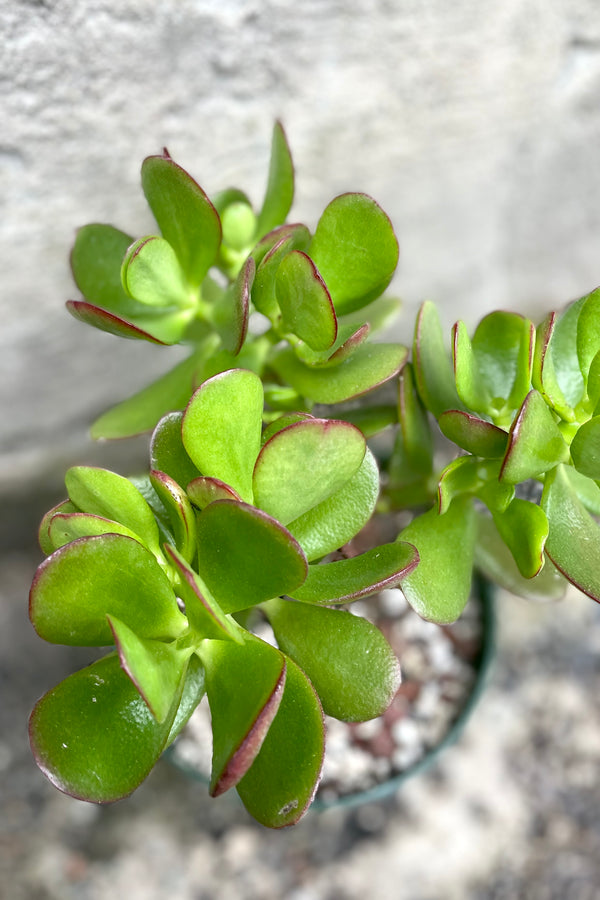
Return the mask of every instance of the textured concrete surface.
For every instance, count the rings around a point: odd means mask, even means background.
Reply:
[[[53,789],[34,766],[26,739],[26,719],[37,697],[64,676],[89,661],[89,652],[44,644],[34,634],[27,620],[25,598],[37,558],[34,550],[2,556],[0,590],[0,897],[4,900],[97,900],[120,896],[136,900],[360,900],[367,896],[376,900],[600,900],[600,606],[575,592],[556,605],[534,605],[502,594],[496,603],[500,630],[498,655],[487,688],[459,743],[441,755],[435,769],[408,782],[394,798],[351,811],[334,810],[309,814],[297,827],[274,833],[255,824],[231,795],[210,801],[204,785],[189,781],[164,761],[131,798],[105,808],[75,801]]]
[[[600,128],[600,22],[594,0],[506,0],[502,3],[433,0],[423,3],[365,0],[220,0],[121,0],[0,0],[0,112],[0,264],[2,329],[0,333],[0,407],[4,414],[0,458],[0,491],[21,490],[28,480],[54,479],[71,458],[99,458],[85,442],[87,425],[107,405],[144,383],[149,374],[169,368],[177,353],[101,335],[71,319],[64,311],[63,300],[75,296],[66,259],[77,225],[106,220],[140,235],[152,227],[138,181],[141,159],[166,144],[209,192],[237,182],[259,203],[263,188],[272,120],[279,115],[287,127],[297,165],[298,199],[293,215],[314,224],[322,207],[338,192],[350,189],[371,192],[393,217],[403,253],[396,287],[407,303],[402,335],[409,336],[414,309],[425,296],[441,301],[448,325],[460,315],[471,323],[495,305],[536,312],[584,293],[600,282],[597,250],[600,233],[600,168],[597,163]]]

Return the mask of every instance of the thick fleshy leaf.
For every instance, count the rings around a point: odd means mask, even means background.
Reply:
[[[444,341],[440,319],[436,306],[427,300],[421,307],[416,321],[413,349],[413,363],[415,379],[418,391],[425,406],[438,418],[447,409],[462,409],[462,404],[456,391],[452,363]]]
[[[591,405],[591,409],[595,415],[600,415],[600,350],[592,360],[589,371],[587,374],[587,391],[588,401]]]
[[[122,668],[128,674],[156,720],[161,724],[171,717],[174,705],[178,705],[183,675],[192,651],[189,647],[184,650],[178,649],[176,642],[165,642],[140,638],[127,626],[117,618],[109,615],[108,620],[113,633]]]
[[[211,339],[203,341],[191,355],[145,388],[108,410],[95,421],[91,429],[91,436],[95,439],[109,439],[128,437],[153,429],[164,415],[173,411],[183,410],[199,382],[198,373],[202,371],[204,360],[212,351],[218,338],[215,334]]]
[[[389,426],[397,423],[398,412],[396,407],[390,404],[383,404],[381,405],[359,407],[353,410],[344,410],[344,420],[358,427],[367,439],[379,433]]]
[[[186,615],[193,629],[204,639],[240,641],[239,631],[225,615],[201,578],[188,564],[186,560],[172,547],[167,544],[166,551],[179,576],[179,591],[185,606]]]
[[[566,476],[577,496],[587,510],[595,516],[600,516],[600,488],[596,482],[581,474],[572,466],[565,465],[562,472]]]
[[[500,535],[511,551],[521,574],[526,578],[532,578],[539,574],[544,564],[544,549],[549,530],[548,521],[544,512],[538,505],[516,497],[502,513],[493,511],[493,518]]]
[[[157,236],[150,236],[139,239],[129,249],[123,261],[121,272],[122,284],[128,295],[144,305],[160,307],[180,306],[184,307],[194,305],[195,298],[188,286],[174,250],[165,239]]]
[[[38,531],[38,540],[40,548],[46,556],[52,553],[56,548],[53,541],[51,540],[49,531],[52,520],[54,516],[60,513],[68,513],[79,512],[78,508],[69,500],[67,499],[52,507],[42,518]]]
[[[438,422],[441,431],[451,441],[475,456],[492,459],[504,457],[507,447],[508,433],[500,428],[469,413],[459,410],[448,410],[440,415]]]
[[[66,544],[83,537],[106,534],[122,534],[139,541],[139,536],[128,528],[118,523],[99,516],[86,513],[75,512],[71,513],[58,513],[53,516],[48,531],[50,542],[52,546],[52,551],[58,549]]]
[[[251,636],[241,645],[225,641],[208,641],[202,644],[201,656],[206,672],[206,687],[211,713],[213,740],[213,755],[210,791],[211,796],[218,796],[236,784],[249,769],[257,755],[279,707],[283,695],[286,678],[286,666],[283,654],[273,647]]]
[[[330,292],[336,311],[340,315],[363,307],[382,293],[390,282],[397,265],[399,253],[398,243],[389,218],[374,200],[365,194],[357,193],[348,193],[335,198],[325,209],[318,223],[309,251]]]
[[[559,466],[547,474],[541,504],[549,523],[549,533],[545,549],[547,554],[554,564],[570,582],[596,601],[600,602],[600,527],[584,507],[565,473],[563,466]]]
[[[415,567],[419,560],[417,552],[412,545],[401,542],[394,542],[377,547],[351,558],[328,563],[309,566],[307,580],[289,595],[294,599],[315,604],[324,604],[345,603],[360,599],[387,588],[397,586]]]
[[[366,444],[364,436],[357,428],[345,422],[321,419],[303,419],[279,431],[264,444],[257,458],[253,478],[253,491],[256,505],[285,525],[294,520],[342,488],[357,472],[365,456]]]
[[[346,325],[338,329],[337,338],[330,348],[324,351],[315,351],[306,343],[300,342],[293,347],[300,360],[310,366],[325,366],[329,367],[338,365],[353,354],[366,340],[370,332],[370,326],[365,323],[358,328],[352,325]]]
[[[122,315],[131,314],[136,308],[123,289],[120,275],[122,262],[133,238],[112,226],[94,223],[78,229],[70,260],[74,279],[83,296],[91,303]]]
[[[273,130],[269,171],[266,192],[256,228],[257,234],[261,237],[276,227],[283,224],[292,205],[294,193],[294,169],[290,151],[284,130],[280,122],[276,122]]]
[[[532,390],[525,399],[511,427],[506,453],[503,460],[500,476],[501,480],[515,484],[544,473],[558,464],[567,460],[569,456],[569,449],[543,397],[536,390]]]
[[[326,714],[345,721],[363,721],[382,714],[393,698],[400,684],[400,668],[394,653],[378,628],[363,618],[346,611],[275,598],[264,607],[281,649],[297,663],[316,689]]]
[[[468,408],[478,412],[486,412],[491,405],[492,397],[488,391],[488,387],[479,370],[477,357],[475,353],[464,322],[460,321],[453,326],[453,358],[456,389],[460,398]]]
[[[179,611],[171,585],[153,555],[137,541],[123,535],[108,534],[81,538],[57,550],[38,567],[30,592],[30,616],[35,629],[42,638],[52,643],[87,646],[110,645],[113,637],[105,615],[111,614],[122,620],[141,637],[167,639],[178,636],[185,625],[185,619]]]
[[[228,290],[224,292],[222,300],[216,309],[214,323],[222,340],[224,348],[235,356],[239,353],[246,338],[248,327],[250,292],[255,276],[255,264],[253,259],[250,255],[242,266],[235,281]]]
[[[550,345],[550,352],[552,356],[555,376],[563,395],[570,407],[575,407],[582,397],[585,390],[585,384],[578,357],[578,320],[588,298],[583,297],[569,305],[563,313],[558,317]]]
[[[205,674],[203,665],[197,655],[191,655],[185,675],[181,699],[166,743],[168,747],[182,730],[205,694]]]
[[[473,494],[484,484],[479,471],[480,463],[478,459],[466,455],[455,459],[445,467],[440,476],[438,487],[438,511],[441,516],[446,513],[454,499],[462,494]]]
[[[548,558],[541,571],[533,578],[527,579],[522,576],[517,567],[513,555],[500,535],[491,517],[480,512],[476,512],[476,524],[477,538],[475,549],[475,566],[489,579],[512,593],[534,600],[558,600],[564,595],[567,585],[566,581]]]
[[[251,295],[252,301],[257,310],[275,322],[279,319],[280,311],[276,291],[276,279],[279,268],[283,260],[294,248],[295,233],[286,232],[265,254],[257,267]]]
[[[580,427],[571,443],[570,450],[573,462],[577,470],[582,474],[596,481],[600,481],[600,416],[595,416]]]
[[[228,500],[219,500],[211,504],[200,513],[197,520],[198,544],[198,571],[224,612],[229,613],[247,608],[270,598],[291,592],[305,580],[307,572],[307,561],[301,547],[287,529],[269,515],[247,504]]]
[[[183,332],[183,328],[170,330],[166,336],[157,334],[157,328],[153,328],[151,323],[149,331],[141,325],[138,320],[137,324],[111,312],[85,301],[67,301],[66,306],[68,311],[79,321],[120,337],[144,340],[159,344],[177,343]],[[158,325],[159,331],[161,319],[155,316],[154,325]]]
[[[400,373],[398,396],[398,416],[404,449],[411,466],[417,471],[425,475],[432,471],[433,459],[433,442],[427,414],[419,399],[415,389],[412,365],[407,364]]]
[[[296,664],[289,657],[286,661],[286,682],[279,708],[254,762],[237,786],[237,790],[246,808],[255,819],[265,826],[276,828],[297,823],[308,808],[316,790],[322,767],[324,751],[324,729],[322,709],[318,696],[310,682]]]
[[[360,327],[366,322],[369,324],[371,336],[388,331],[397,319],[400,313],[402,304],[398,298],[384,295],[370,302],[368,307],[350,313],[346,313],[342,316],[338,315],[338,320],[340,328],[347,326]]]
[[[532,323],[519,314],[501,311],[495,311],[484,317],[478,325],[473,337],[472,346],[477,371],[482,385],[491,403],[491,412],[501,413],[505,410],[519,408],[531,387],[531,371],[533,360],[533,344],[535,335]]]
[[[145,195],[163,235],[173,248],[188,281],[194,286],[199,286],[217,256],[221,240],[221,227],[218,214],[204,192],[189,174],[169,157],[164,155],[147,157],[142,164],[142,185]]]
[[[551,349],[557,322],[556,313],[552,312],[540,325],[537,330],[532,375],[532,385],[544,398],[550,407],[556,411],[564,420],[570,422],[575,420],[575,414],[566,399],[560,386],[554,364],[554,355]]]
[[[318,559],[341,547],[353,538],[370,519],[375,507],[379,493],[379,474],[376,461],[371,451],[367,448],[362,464],[354,477],[336,493],[289,524],[289,530],[301,546],[309,561]]]
[[[200,476],[192,480],[187,486],[187,493],[190,500],[198,509],[203,509],[216,500],[224,499],[241,500],[238,494],[228,485],[218,479],[204,476]]]
[[[318,403],[328,404],[341,402],[359,396],[376,388],[398,374],[407,360],[408,350],[400,344],[373,344],[367,343],[361,345],[353,354],[334,367],[314,368],[306,365],[299,360],[291,348],[284,349],[276,354],[272,362],[272,367],[282,379],[290,384],[302,395]]]
[[[263,429],[261,441],[263,446],[277,433],[290,425],[309,419],[314,419],[315,417],[308,413],[300,412],[293,412],[286,415],[280,416]]]
[[[182,487],[166,473],[151,469],[150,480],[155,491],[168,513],[172,532],[174,536],[177,549],[188,562],[192,560],[196,551],[196,525],[195,514],[187,495]]]
[[[182,435],[184,447],[193,462],[203,475],[217,478],[229,485],[246,501],[253,502],[252,477],[255,461],[260,449],[263,401],[263,392],[260,378],[249,370],[236,369],[217,375],[206,381],[194,394],[184,413],[182,424]]]
[[[311,235],[307,227],[300,223],[284,225],[275,228],[264,236],[254,247],[251,253],[258,268],[266,256],[276,245],[286,238],[291,237],[292,239],[289,249],[295,249],[306,251],[310,245]]]
[[[275,279],[277,301],[281,310],[283,328],[296,335],[304,341],[315,351],[324,351],[333,346],[337,336],[337,321],[330,295],[322,278],[310,257],[298,250],[291,250],[281,261]]]
[[[473,502],[471,496],[462,496],[455,499],[448,510],[440,516],[435,508],[414,519],[399,535],[399,539],[413,544],[417,549],[420,559],[419,565],[403,582],[402,588],[407,600],[419,615],[428,620],[444,624],[454,622],[461,613],[469,598],[471,584],[475,538],[475,520]]]
[[[600,288],[597,288],[586,297],[578,318],[576,340],[577,354],[581,371],[584,381],[588,382],[588,375],[593,360],[600,352],[600,330],[597,325],[600,320]]]
[[[189,457],[184,447],[182,437],[182,430],[183,412],[174,412],[166,415],[161,419],[153,433],[151,440],[150,453],[150,464],[152,469],[164,472],[172,477],[180,486],[184,487],[191,481],[199,475],[198,470]]]
[[[169,734],[176,706],[161,725],[157,722],[131,680],[122,669],[117,654],[111,654],[69,677],[46,694],[36,705],[31,715],[29,727],[31,744],[37,764],[54,786],[76,798],[101,803],[115,801],[131,793],[147,776],[163,751]]]
[[[149,549],[155,551],[159,550],[159,535],[155,518],[147,502],[131,482],[126,478],[108,470],[94,467],[78,466],[68,470],[65,476],[65,483],[71,501],[82,511],[116,521],[132,530]]]

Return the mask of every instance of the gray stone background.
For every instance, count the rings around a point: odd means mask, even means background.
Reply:
[[[261,201],[273,118],[284,121],[297,167],[295,217],[314,225],[323,206],[338,192],[363,189],[381,202],[395,224],[403,252],[395,288],[406,304],[397,335],[409,340],[415,310],[424,297],[440,301],[446,325],[461,316],[470,324],[498,305],[537,316],[590,290],[600,283],[600,10],[596,0],[318,0],[88,0],[0,0],[0,480],[2,563],[0,619],[0,897],[7,900],[88,900],[120,895],[142,900],[222,898],[332,900],[369,896],[405,900],[593,900],[600,897],[600,666],[600,625],[595,604],[576,596],[555,607],[534,607],[504,596],[498,605],[503,633],[493,682],[460,747],[451,751],[432,775],[415,781],[395,800],[357,816],[316,817],[281,835],[265,834],[236,808],[207,802],[203,788],[188,785],[164,764],[130,801],[103,809],[73,802],[48,786],[31,764],[24,727],[27,711],[40,693],[82,661],[73,651],[40,645],[26,624],[25,597],[35,564],[34,523],[50,496],[58,498],[63,467],[89,459],[108,465],[140,452],[140,446],[93,447],[86,427],[104,408],[172,365],[175,353],[95,332],[70,318],[62,305],[74,294],[67,257],[77,225],[103,220],[140,235],[153,228],[138,181],[141,159],[165,145],[210,193],[236,183]]]

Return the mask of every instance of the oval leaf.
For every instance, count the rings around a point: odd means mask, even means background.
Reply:
[[[171,529],[175,539],[176,547],[187,561],[192,561],[196,551],[196,528],[195,515],[189,499],[184,490],[169,476],[162,472],[151,470],[150,475],[151,484],[163,505],[168,512]]]
[[[475,456],[492,459],[501,458],[506,454],[508,438],[508,433],[489,422],[483,420],[469,413],[458,410],[448,410],[440,415],[438,422],[441,431],[451,441]]]
[[[543,397],[536,390],[532,390],[525,399],[510,429],[508,444],[501,468],[500,477],[503,481],[516,484],[544,473],[558,464],[567,460],[569,456],[569,449],[554,418]]]
[[[99,516],[92,515],[87,513],[73,512],[75,513],[58,513],[53,516],[48,532],[50,541],[52,545],[52,550],[58,549],[66,544],[83,537],[107,534],[122,534],[139,541],[139,536],[126,527],[118,523]]]
[[[193,306],[195,299],[186,282],[174,250],[165,239],[157,236],[149,236],[136,241],[129,249],[122,265],[121,276],[123,287],[129,295],[142,304],[159,307],[182,306]]]
[[[580,427],[572,440],[570,450],[573,462],[577,470],[582,474],[596,481],[600,480],[600,416],[595,416]]]
[[[277,272],[275,281],[277,301],[281,310],[283,327],[303,340],[315,351],[324,351],[333,346],[337,336],[337,321],[331,298],[325,284],[313,262],[304,252],[293,250],[282,259]]]
[[[78,229],[70,260],[74,279],[83,296],[91,303],[121,315],[134,314],[135,306],[125,292],[121,282],[121,264],[134,238],[109,225],[93,223]]]
[[[182,430],[183,412],[174,412],[166,415],[160,420],[153,433],[150,446],[150,462],[152,469],[165,472],[177,483],[184,487],[191,481],[199,475],[198,470],[189,457],[184,447],[182,437]]]
[[[456,390],[452,363],[444,341],[440,319],[436,306],[428,300],[421,307],[416,322],[413,346],[413,361],[415,380],[419,394],[425,406],[438,418],[445,410],[463,408]]]
[[[539,574],[544,564],[544,549],[549,529],[547,517],[542,509],[534,503],[515,497],[503,512],[493,511],[493,518],[500,535],[511,551],[520,572],[526,578],[533,578]]]
[[[228,499],[241,501],[239,495],[229,486],[218,479],[202,476],[192,480],[187,486],[187,493],[190,500],[198,509],[203,509],[215,500]]]
[[[273,129],[270,163],[266,191],[262,207],[258,217],[256,232],[261,237],[284,222],[292,205],[294,193],[294,170],[290,150],[284,130],[280,122],[276,122]]]

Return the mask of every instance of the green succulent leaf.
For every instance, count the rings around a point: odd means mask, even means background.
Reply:
[[[395,542],[379,546],[354,557],[324,564],[309,565],[306,581],[289,595],[294,599],[304,602],[316,604],[334,604],[352,602],[387,588],[397,586],[418,564],[418,554],[412,545],[401,542]]]
[[[204,192],[189,174],[167,155],[146,157],[142,165],[142,186],[147,200],[164,237],[174,250],[187,280],[193,286],[200,285],[217,256],[221,240],[221,227],[218,214]]]
[[[71,501],[67,499],[52,507],[42,518],[38,531],[38,540],[40,548],[46,556],[52,553],[56,548],[50,537],[50,527],[53,517],[60,513],[66,514],[69,513],[80,512],[77,508]]]
[[[292,205],[294,193],[294,169],[290,151],[284,130],[280,123],[276,122],[273,131],[269,172],[266,192],[256,228],[257,234],[261,237],[284,222]]]
[[[192,655],[189,660],[188,666],[185,674],[181,699],[166,743],[168,747],[182,730],[197,707],[205,693],[205,674],[203,665],[197,655]]]
[[[261,441],[263,446],[277,433],[290,425],[303,421],[316,419],[311,414],[302,412],[294,412],[281,416],[276,419],[263,429]]]
[[[277,270],[275,281],[275,286],[277,301],[282,313],[282,322],[284,329],[296,335],[308,344],[314,351],[324,351],[333,346],[337,336],[337,321],[330,295],[322,278],[310,257],[298,250],[292,250],[282,260]]]
[[[265,253],[257,267],[254,281],[252,287],[251,298],[257,310],[274,322],[278,321],[280,314],[280,310],[277,298],[276,287],[277,273],[282,262],[286,257],[293,250],[296,236],[294,232],[290,232],[286,230],[281,238]]]
[[[299,360],[291,348],[283,349],[276,354],[271,362],[273,368],[282,379],[296,389],[298,393],[318,403],[330,404],[343,402],[373,390],[399,373],[408,358],[408,350],[399,344],[373,344],[367,343],[359,346],[353,354],[334,367],[316,368],[306,365]]]
[[[493,518],[500,535],[509,548],[517,564],[519,571],[524,578],[532,578],[538,575],[544,565],[544,549],[549,530],[548,521],[544,511],[534,503],[515,497],[503,512],[493,511]]]
[[[300,223],[295,223],[276,227],[259,240],[252,250],[251,254],[258,268],[268,253],[278,244],[286,238],[291,237],[291,244],[288,245],[289,250],[295,249],[306,251],[310,245],[311,235],[307,227]]]
[[[143,340],[158,344],[172,344],[177,342],[181,337],[187,323],[186,313],[182,313],[159,315],[142,317],[136,315],[135,322],[84,301],[67,301],[66,306],[73,317],[86,324],[120,337]]]
[[[237,786],[237,790],[247,810],[259,822],[268,827],[278,828],[297,823],[310,806],[317,787],[324,757],[324,731],[323,716],[319,698],[310,682],[296,664],[289,657],[286,661],[286,679],[283,696],[278,710],[254,762]]]
[[[253,502],[252,478],[255,461],[260,449],[263,401],[263,390],[260,378],[249,370],[235,369],[215,376],[205,382],[194,394],[184,413],[182,424],[183,444],[190,458],[203,475],[217,478],[229,485],[246,501]]]
[[[414,519],[399,535],[399,540],[406,541],[414,545],[419,553],[420,562],[416,569],[403,581],[403,591],[408,601],[418,614],[428,620],[443,624],[454,622],[461,613],[468,600],[470,592],[476,532],[473,502],[471,496],[459,496],[442,516],[435,508]]]
[[[117,616],[142,638],[167,639],[178,636],[185,625],[185,619],[179,611],[171,585],[153,555],[137,541],[123,535],[106,534],[81,538],[58,549],[38,567],[30,593],[30,617],[36,631],[44,639],[52,643],[86,646],[110,645],[114,639],[105,615]]]
[[[514,594],[534,600],[558,600],[565,594],[567,582],[548,558],[539,574],[532,578],[525,578],[521,575],[511,552],[500,535],[493,519],[481,512],[476,512],[477,541],[475,547],[475,565],[484,576]]]
[[[585,384],[578,356],[578,323],[580,315],[588,299],[584,297],[569,305],[563,313],[557,319],[550,346],[555,376],[562,393],[571,408],[575,407],[585,393]]]
[[[502,458],[506,453],[508,438],[508,433],[495,425],[469,413],[459,410],[448,410],[440,415],[438,422],[441,431],[451,441],[475,456],[491,459]]]
[[[171,528],[177,549],[188,562],[192,560],[196,551],[196,525],[195,514],[188,497],[182,487],[167,474],[156,470],[151,470],[150,475],[151,484],[168,514]]]
[[[148,386],[112,408],[99,417],[91,427],[91,436],[95,439],[110,439],[128,437],[153,429],[164,415],[173,411],[183,410],[200,380],[198,376],[202,369],[206,358],[214,348],[213,340],[204,340],[192,354]]]
[[[537,329],[532,375],[532,385],[542,396],[550,407],[567,422],[575,421],[575,415],[564,395],[555,370],[554,355],[551,349],[555,332],[557,320],[556,313],[552,312]]]
[[[175,642],[167,643],[162,641],[143,639],[117,618],[109,615],[108,621],[113,633],[122,668],[132,680],[157,722],[162,724],[168,719],[172,720],[174,707],[178,705],[183,677],[192,649],[180,650]]]
[[[244,251],[253,241],[257,227],[257,221],[256,216],[247,197],[239,192],[240,196],[225,204],[221,211],[216,201],[212,201],[220,215],[223,232],[223,243],[237,251]]]
[[[173,248],[165,239],[157,236],[148,236],[140,239],[131,245],[122,263],[121,276],[123,287],[127,294],[142,304],[153,307],[184,307],[193,306],[194,298],[189,289]]]
[[[579,428],[571,443],[570,450],[574,466],[583,475],[596,481],[600,481],[600,416],[594,416]]]
[[[174,412],[166,415],[160,420],[154,431],[151,439],[150,454],[150,464],[152,469],[165,472],[177,483],[184,487],[199,475],[198,470],[189,457],[184,447],[182,437],[182,430],[183,412]]]
[[[437,417],[448,409],[462,409],[462,404],[456,391],[452,362],[444,341],[440,318],[436,307],[431,301],[427,301],[421,306],[416,323],[413,347],[413,361],[415,381],[421,398],[425,406]]]
[[[203,509],[215,500],[228,499],[241,501],[240,496],[228,485],[218,479],[204,476],[199,476],[191,481],[187,486],[187,493],[190,500],[198,509]]]
[[[188,564],[186,560],[172,547],[167,544],[166,551],[179,576],[179,590],[185,606],[186,615],[192,628],[202,639],[221,640],[228,640],[240,643],[239,631],[225,615],[201,578]]]
[[[396,268],[399,252],[398,243],[389,219],[378,204],[368,195],[357,193],[348,193],[335,198],[325,209],[319,221],[309,249],[309,253],[327,285],[337,313],[342,315],[363,307],[382,294],[389,283]]]
[[[51,552],[74,540],[84,537],[111,533],[124,535],[139,541],[139,536],[130,529],[118,523],[96,515],[78,512],[70,513],[57,513],[53,516],[48,529],[49,540],[52,547]]]
[[[579,314],[577,324],[576,345],[580,368],[584,381],[588,382],[588,377],[593,360],[600,352],[600,331],[597,326],[600,319],[600,288],[597,288],[586,297]]]
[[[352,479],[337,492],[289,524],[289,531],[297,540],[309,561],[318,559],[343,546],[355,536],[370,519],[375,507],[379,493],[379,473],[375,459],[371,451],[367,448],[362,464]]]
[[[472,343],[478,376],[491,405],[489,411],[501,413],[506,409],[516,409],[520,407],[531,386],[531,375],[533,360],[533,347],[535,335],[532,323],[519,314],[501,311],[495,311],[484,317],[476,328]]]
[[[391,404],[382,404],[371,406],[359,407],[353,410],[344,410],[344,420],[356,426],[368,438],[378,434],[386,428],[397,423],[398,412],[395,406]]]
[[[357,328],[363,326],[366,321],[369,325],[371,336],[387,331],[397,319],[401,310],[401,301],[397,298],[384,295],[370,302],[368,306],[350,313],[338,314],[338,322],[341,329],[347,326]]]
[[[408,363],[401,371],[399,379],[398,406],[398,417],[403,444],[407,458],[412,468],[425,475],[431,472],[433,463],[433,442],[427,414],[416,392],[412,366]]]
[[[365,456],[366,444],[363,434],[355,427],[345,422],[322,419],[303,419],[277,432],[263,446],[256,461],[253,479],[253,491],[256,505],[286,525],[314,507],[342,488],[357,472]]]
[[[587,510],[595,516],[600,516],[600,488],[597,483],[588,477],[581,474],[572,466],[564,466],[563,472],[577,496]]]
[[[457,393],[464,404],[469,408],[477,412],[486,412],[491,404],[492,397],[489,392],[485,380],[480,373],[477,357],[470,339],[465,323],[459,320],[453,328],[453,356],[455,380]]]
[[[525,399],[510,429],[507,449],[503,461],[500,476],[501,480],[515,484],[540,475],[569,458],[569,449],[542,395],[533,389]]]
[[[46,694],[36,705],[30,719],[30,739],[35,759],[41,770],[58,789],[76,798],[101,803],[115,801],[131,793],[146,778],[164,749],[175,713],[176,706],[161,724],[157,722],[128,675],[121,669],[118,656],[111,654],[69,677]]]
[[[552,562],[567,579],[591,598],[600,602],[600,528],[579,499],[562,466],[558,466],[546,475],[545,483],[540,506],[546,514],[549,524],[549,532],[545,550]]]
[[[255,275],[255,264],[253,259],[250,255],[243,264],[235,281],[223,295],[223,301],[219,306],[215,318],[215,324],[226,350],[236,356],[240,351],[246,338],[248,329],[250,294]]]
[[[264,609],[273,628],[279,647],[298,664],[316,689],[326,714],[345,721],[363,721],[381,715],[391,702],[400,684],[400,668],[393,651],[379,630],[365,619],[351,614],[347,611],[276,598],[265,604]]]
[[[231,613],[247,608],[270,598],[291,592],[305,580],[307,572],[307,560],[299,544],[288,530],[266,513],[246,504],[228,500],[218,500],[206,507],[197,517],[198,546],[198,571],[224,612]]]
[[[81,510],[120,523],[133,531],[146,546],[154,552],[159,551],[159,532],[154,515],[147,502],[134,485],[126,478],[108,470],[94,467],[79,466],[70,468],[65,475],[65,483],[70,499]]]
[[[285,660],[281,651],[251,636],[241,645],[225,641],[207,641],[202,644],[201,658],[206,670],[206,688],[211,712],[213,739],[213,756],[210,789],[211,796],[218,796],[237,784],[251,766],[259,751],[282,700],[286,678]]]
[[[124,291],[120,276],[122,261],[134,238],[111,226],[103,224],[91,224],[78,229],[70,260],[74,279],[83,296],[93,304],[122,315],[130,314],[137,308]]]
[[[462,494],[474,494],[484,485],[480,472],[480,460],[467,456],[457,458],[445,467],[440,476],[438,487],[438,511],[441,516],[446,513],[454,499]]]

